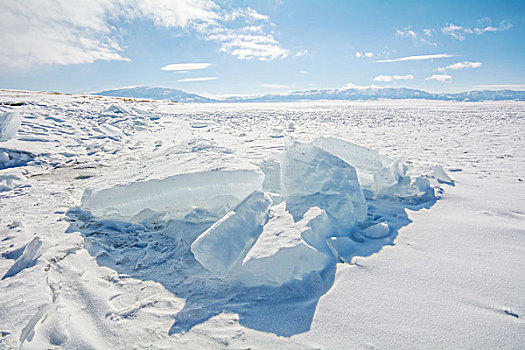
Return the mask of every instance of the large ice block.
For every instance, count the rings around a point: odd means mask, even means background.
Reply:
[[[262,232],[262,228],[268,218],[268,214],[271,203],[269,196],[261,192],[257,191],[251,194],[232,210],[199,236],[191,245],[191,250],[195,258],[207,269],[219,277],[224,278],[236,264],[242,260]]]
[[[351,229],[353,225],[366,219],[367,207],[356,173],[355,168],[336,156],[312,145],[295,142],[286,147],[281,164],[281,187],[283,196],[288,205],[287,209],[291,212],[296,221],[311,207],[317,206],[326,211],[328,215],[334,219],[340,229],[344,231]]]
[[[259,170],[234,170],[230,171],[212,171],[192,173],[177,175],[161,179],[156,179],[115,186],[110,188],[97,190],[86,190],[82,199],[82,208],[90,211],[92,215],[99,217],[132,217],[146,209],[169,213],[170,218],[181,218],[197,207],[222,215],[233,206],[252,192],[261,189],[264,179],[264,174]]]

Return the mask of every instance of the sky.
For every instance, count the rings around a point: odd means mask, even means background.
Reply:
[[[223,1],[201,0],[0,0],[0,88],[84,93],[138,85],[175,88],[212,97],[232,95],[255,95],[299,90],[379,87],[408,87],[434,92],[455,92],[480,89],[502,89],[525,90],[525,1],[450,1],[318,0],[254,0],[250,1],[234,0]]]

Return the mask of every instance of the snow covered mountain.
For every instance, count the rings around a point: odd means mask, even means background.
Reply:
[[[430,93],[422,90],[406,88],[367,88],[363,89],[335,89],[317,90],[295,91],[283,94],[268,94],[263,96],[251,97],[231,97],[226,100],[229,102],[278,102],[308,100],[365,100],[388,99],[419,99],[434,100],[457,101],[487,101],[508,100],[525,101],[525,91],[498,90],[498,91],[489,90],[464,92],[458,93]]]
[[[102,91],[93,94],[95,95],[105,96],[122,97],[139,98],[159,100],[169,100],[179,102],[198,102],[202,103],[211,102],[216,102],[216,101],[199,95],[182,91],[177,89],[142,86],[135,87],[125,88]]]
[[[482,90],[454,93],[430,93],[422,90],[407,88],[376,88],[354,89],[337,89],[303,90],[290,92],[282,94],[268,94],[261,96],[243,97],[233,96],[221,101],[186,92],[176,89],[139,86],[135,87],[103,91],[95,93],[95,95],[120,97],[141,98],[160,100],[168,100],[180,102],[195,102],[199,103],[218,102],[283,102],[309,100],[345,100],[410,99],[419,99],[453,101],[493,101],[506,100],[525,101],[525,91],[499,90]]]

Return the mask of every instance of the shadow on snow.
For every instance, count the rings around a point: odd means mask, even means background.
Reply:
[[[177,314],[168,334],[173,334],[185,332],[215,316],[225,312],[238,314],[240,324],[252,329],[287,337],[308,331],[310,327],[319,298],[329,290],[334,282],[336,267],[335,262],[319,273],[313,273],[300,280],[295,280],[284,285],[276,287],[246,287],[239,283],[221,280],[201,266],[190,251],[191,240],[207,229],[211,224],[195,224],[181,220],[144,224],[95,218],[77,208],[68,211],[69,228],[67,232],[80,232],[85,239],[85,246],[91,255],[95,257],[99,265],[109,267],[121,274],[125,274],[137,279],[158,282],[177,297],[185,299],[185,305]],[[391,225],[391,233],[388,237],[380,239],[368,239],[357,231],[349,236],[357,243],[353,256],[368,256],[378,252],[386,245],[393,245],[399,229],[411,222],[406,213],[406,208],[415,211],[431,207],[438,199],[434,197],[418,204],[384,199],[367,201],[369,208],[367,224],[386,221]]]

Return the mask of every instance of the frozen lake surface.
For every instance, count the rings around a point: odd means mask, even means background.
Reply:
[[[460,348],[521,348],[525,341],[525,104],[521,102],[490,102],[476,103],[405,101],[227,104],[180,104],[103,97],[0,91],[0,113],[15,112],[3,119],[0,152],[0,348],[56,348],[211,348],[380,349]],[[423,192],[400,198],[400,189],[377,191],[378,178],[371,175],[388,164],[386,159],[405,159],[408,182],[420,176],[430,180],[435,197],[423,196]],[[377,151],[383,158],[374,166],[356,161],[357,175],[338,158],[337,147],[319,141],[319,137],[340,139]],[[335,234],[324,241],[327,221]],[[331,178],[345,181],[328,181],[316,187],[316,180]],[[329,152],[312,151],[311,142]],[[377,158],[364,150],[363,159]]]

